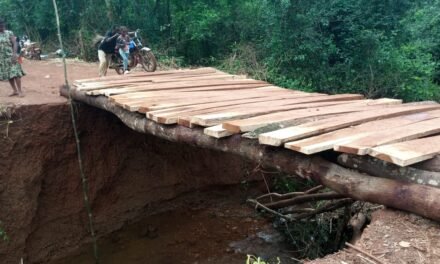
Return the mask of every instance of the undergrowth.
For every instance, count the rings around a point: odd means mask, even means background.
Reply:
[[[273,264],[268,262],[264,261],[262,258],[255,256],[251,255],[247,255],[247,257],[246,264]],[[275,264],[281,264],[281,262],[279,258],[278,258],[276,263],[272,263]]]
[[[319,258],[336,251],[342,247],[346,241],[350,238],[350,234],[346,228],[351,216],[350,212],[350,208],[341,208],[334,211],[317,215],[311,218],[302,220],[298,222],[294,222],[288,223],[284,220],[279,218],[275,220],[274,225],[285,234],[295,253],[296,257],[302,259],[306,258],[311,259]],[[276,179],[274,185],[275,189],[282,193],[301,191],[311,188],[315,183],[309,181],[300,180],[296,177],[283,176]],[[318,202],[316,209],[323,205]]]
[[[293,256],[298,259],[313,259],[323,257],[338,250],[344,246],[344,243],[351,239],[352,232],[348,224],[351,217],[354,212],[354,207],[359,208],[354,204],[350,207],[343,207],[336,210],[316,215],[312,217],[297,221],[289,222],[282,218],[276,217],[273,222],[274,227],[285,235],[286,240]],[[316,185],[313,182],[286,175],[278,175],[273,178],[272,191],[279,193],[301,192],[307,190]],[[316,210],[325,204],[325,202],[317,202],[314,206]]]

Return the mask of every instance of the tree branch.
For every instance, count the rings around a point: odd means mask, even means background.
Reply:
[[[334,192],[327,192],[329,193],[308,194],[303,195],[275,202],[273,202],[265,204],[266,207],[273,209],[277,209],[285,207],[299,204],[307,202],[311,202],[325,200],[330,200],[334,199],[345,198],[345,196]]]

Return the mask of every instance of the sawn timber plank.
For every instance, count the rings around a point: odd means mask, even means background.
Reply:
[[[232,133],[224,129],[223,129],[221,125],[217,125],[217,126],[208,127],[204,129],[204,134],[211,136],[211,137],[220,138],[232,135]]]
[[[302,104],[307,103],[328,102],[337,104],[342,101],[357,101],[360,97],[353,95],[354,96],[344,95],[332,97],[325,95],[317,95],[304,97],[295,95],[296,94],[277,96],[279,95],[271,96],[266,95],[268,94],[251,93],[251,95],[245,95],[250,97],[249,99],[256,97],[263,99],[264,100],[253,102],[251,101],[247,103],[245,101],[239,104],[233,103],[234,104],[229,104],[228,100],[230,96],[232,100],[236,97],[229,95],[223,97],[211,98],[211,102],[197,104],[197,100],[194,104],[189,104],[197,108],[209,108],[213,106],[225,106],[234,105],[234,107],[224,108],[219,108],[218,110],[220,115],[224,111],[244,111],[248,110],[249,112],[260,111],[270,111],[272,108],[275,109],[279,108],[281,106]],[[164,110],[162,111],[158,111],[158,113],[165,113],[173,111]],[[246,98],[237,98],[239,99],[246,100]]]
[[[202,126],[214,126],[226,121],[248,118],[271,113],[291,110],[296,109],[318,107],[322,106],[343,104],[355,102],[363,98],[363,95],[351,94],[341,94],[343,95],[320,96],[309,97],[290,100],[292,101],[285,100],[277,102],[270,102],[251,105],[246,105],[241,108],[234,109],[230,109],[226,111],[213,112],[206,115],[197,115],[192,118],[191,123],[193,123]]]
[[[195,82],[170,83],[152,84],[148,84],[126,88],[114,88],[99,90],[95,90],[86,93],[89,95],[103,95],[108,96],[118,94],[130,93],[142,91],[159,91],[163,90],[194,91],[232,90],[245,89],[249,89],[261,87],[268,86],[268,84],[263,82],[243,80],[236,80],[232,81],[212,82],[205,81],[201,83]]]
[[[213,74],[198,76],[186,76],[179,78],[156,79],[154,78],[138,78],[134,79],[130,78],[125,79],[106,82],[94,83],[87,83],[79,86],[77,90],[86,91],[98,90],[103,89],[116,87],[120,88],[124,87],[128,87],[136,85],[141,85],[146,83],[155,84],[174,83],[188,81],[194,82],[197,81],[210,81],[217,80],[215,81],[224,80],[226,81],[231,80],[241,80],[246,79],[242,76],[231,75],[225,74],[217,73]]]
[[[205,92],[207,93],[193,93],[189,95],[182,93],[178,93],[175,95],[162,96],[158,97],[156,96],[142,99],[122,100],[119,99],[114,102],[131,111],[137,111],[141,113],[145,113],[151,111],[158,111],[160,110],[167,111],[167,109],[174,109],[180,107],[193,107],[202,104],[207,104],[215,102],[224,102],[240,100],[255,100],[259,101],[269,95],[264,92],[252,92],[242,93],[244,92],[240,90],[232,94],[223,92],[219,93]]]
[[[179,99],[175,101],[165,102],[159,100],[159,102],[155,101],[141,104],[138,111],[142,113],[152,112],[149,114],[173,114],[181,109],[211,109],[217,107],[221,107],[220,109],[229,109],[223,107],[229,106],[229,108],[239,107],[243,105],[254,105],[263,102],[278,104],[283,102],[287,103],[293,100],[293,99],[289,100],[287,96],[266,96],[268,95],[253,92],[246,94],[246,97],[234,94],[230,95],[197,99],[195,102],[187,98]]]
[[[163,97],[174,98],[174,96],[183,97],[196,97],[206,95],[221,95],[226,93],[231,94],[227,91],[189,91],[184,89],[178,90],[150,91],[144,91],[136,92],[114,95],[109,96],[109,100],[114,101],[136,100],[139,99],[147,99],[157,97]],[[264,92],[285,93],[285,89],[282,89],[278,87],[270,86],[265,86],[261,87],[254,88],[254,92]],[[239,94],[248,95],[250,91],[244,90],[238,90],[233,94]],[[295,92],[290,92],[289,90],[288,94],[298,94]]]
[[[205,114],[213,115],[216,113],[225,111],[230,114],[233,115],[245,112],[238,112],[243,110],[243,105],[236,108],[237,112],[234,112],[234,108],[231,108],[231,104],[227,106],[223,106],[218,108],[214,107],[210,107],[202,109],[198,108],[188,109],[182,111],[161,113],[157,114],[158,113],[148,112],[147,117],[156,121],[160,123],[167,124],[172,124],[177,123],[178,118],[182,116],[188,116],[207,115]],[[247,113],[245,114],[249,116],[254,116],[260,113],[265,113],[277,111],[278,109],[287,110],[298,109],[302,109],[316,107],[323,107],[331,105],[338,105],[349,104],[354,101],[329,101],[327,102],[318,102],[299,104],[292,104],[283,106],[268,108],[263,108],[254,106],[256,112],[251,114]],[[216,125],[222,122],[218,121],[213,121],[211,125]],[[191,124],[198,125],[196,122],[193,122],[193,118],[191,118]],[[248,111],[252,110],[253,108],[247,108]],[[207,125],[201,125],[204,126],[212,126],[209,124]],[[222,112],[221,114],[222,118],[224,115]],[[263,102],[266,104],[268,102]],[[232,102],[228,102],[229,104]]]
[[[317,94],[309,94],[306,96],[300,96],[293,94],[286,94],[273,92],[269,95],[263,96],[259,96],[258,92],[246,90],[247,92],[246,96],[241,96],[241,98],[236,97],[230,105],[237,105],[238,103],[234,101],[238,99],[242,101],[241,104],[248,104],[262,102],[277,102],[283,100],[316,96],[320,96]],[[220,100],[217,100],[213,97],[203,101],[201,100],[192,101],[188,100],[185,102],[176,102],[162,103],[140,109],[140,113],[145,110],[152,111],[164,110],[165,112],[167,108],[176,107],[188,106],[201,107],[205,107],[209,104],[221,101],[224,102],[224,105],[229,105],[226,101],[232,101],[231,99],[217,98]]]
[[[358,112],[376,108],[379,106],[383,106],[391,104],[400,104],[401,100],[386,100],[378,99],[378,100],[356,103],[356,100],[349,108],[347,105],[339,106],[332,106],[320,108],[315,108],[300,110],[287,111],[263,115],[240,120],[228,121],[222,124],[224,128],[234,133],[247,132],[251,131],[274,124],[285,126],[294,125],[300,123],[302,119],[308,119],[311,117],[345,113],[354,112]]]
[[[407,115],[367,122],[359,125],[342,129],[316,136],[296,141],[284,143],[286,148],[309,155],[328,150],[333,149],[335,144],[341,144],[361,137],[365,135],[375,133],[379,127],[382,130],[402,126],[440,117],[440,110],[430,111]]]
[[[147,107],[150,100],[158,100],[153,97],[162,97],[161,103],[167,104],[172,103],[176,103],[176,99],[186,98],[191,100],[191,102],[196,102],[203,99],[207,98],[222,97],[227,98],[228,96],[232,98],[240,97],[243,99],[250,97],[255,97],[256,94],[269,97],[276,96],[287,98],[299,98],[315,96],[326,96],[328,95],[310,93],[308,94],[292,93],[284,91],[281,89],[271,89],[267,87],[259,87],[254,90],[250,91],[248,89],[238,90],[233,93],[229,91],[221,91],[216,90],[210,91],[178,91],[174,90],[163,92],[158,92],[154,93],[150,96],[122,97],[116,98],[113,100],[122,103],[126,102],[139,103],[144,102]],[[163,96],[169,97],[164,99]],[[131,95],[129,94],[123,94],[126,95]]]
[[[110,81],[127,79],[130,78],[134,79],[137,78],[146,78],[150,77],[151,78],[163,76],[161,77],[166,78],[174,78],[178,76],[194,75],[201,74],[211,74],[221,72],[213,68],[198,68],[200,69],[178,70],[163,71],[149,72],[143,72],[135,73],[128,75],[119,75],[109,76],[102,78],[102,77],[85,79],[75,80],[74,83],[75,86],[80,86],[84,84],[91,83],[102,83]]]
[[[268,145],[279,146],[285,142],[292,141],[325,133],[370,121],[387,118],[408,114],[420,112],[437,109],[440,109],[440,105],[435,103],[422,105],[409,105],[389,106],[377,109],[373,109],[366,111],[357,111],[357,113],[351,113],[341,117],[329,118],[324,120],[291,127],[267,133],[261,134],[259,137],[259,143]]]
[[[345,143],[335,145],[334,150],[341,152],[362,155],[369,154],[372,148],[383,145],[406,141],[419,138],[437,134],[440,133],[440,118],[436,118],[428,120],[385,130],[379,130],[373,133]]]
[[[267,98],[267,101],[280,101],[283,99],[293,99],[318,96],[324,96],[319,94],[305,94],[287,93],[275,90],[271,91],[257,90],[258,88],[250,91],[248,89],[235,91],[233,94],[227,91],[215,92],[193,93],[177,93],[177,95],[165,97],[155,98],[156,97],[130,100],[117,100],[117,104],[128,105],[132,109],[137,107],[139,112],[144,113],[150,111],[165,110],[171,108],[186,106],[200,107],[204,107],[209,104],[214,103],[223,103],[224,105],[228,105],[228,101],[243,100],[250,100],[249,103],[256,102],[260,102]],[[259,100],[255,98],[260,98]]]
[[[379,159],[396,164],[400,166],[407,166],[426,160],[433,158],[438,154],[440,154],[440,135],[429,137],[403,142],[387,145],[376,147],[372,149],[370,155]]]

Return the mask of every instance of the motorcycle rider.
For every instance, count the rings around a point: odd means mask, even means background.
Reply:
[[[115,26],[113,26],[111,30],[108,31],[98,47],[99,69],[99,76],[102,77],[106,76],[107,70],[109,66],[111,59],[112,55],[115,51],[114,50],[116,45],[116,41],[120,34],[119,33],[119,27]]]

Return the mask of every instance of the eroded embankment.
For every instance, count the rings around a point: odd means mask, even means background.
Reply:
[[[0,242],[0,263],[19,263],[20,258],[24,258],[25,263],[41,263],[64,256],[76,250],[82,243],[90,242],[86,215],[83,204],[83,198],[69,108],[64,104],[23,106],[16,109],[12,123],[8,129],[8,137],[4,138],[6,126],[1,126],[0,153],[0,220],[9,238],[9,243]],[[97,109],[82,105],[78,109],[78,122],[85,172],[89,179],[90,192],[96,228],[99,235],[105,235],[123,226],[125,222],[133,221],[160,209],[159,202],[173,198],[182,193],[215,185],[227,185],[242,182],[246,170],[253,166],[237,156],[165,141],[149,135],[139,134],[126,127],[113,115]]]

